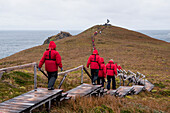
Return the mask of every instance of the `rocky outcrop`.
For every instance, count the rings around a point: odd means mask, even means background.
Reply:
[[[49,44],[50,41],[54,41],[68,37],[72,36],[70,33],[61,31],[61,32],[56,35],[49,37],[47,37],[49,38],[45,40],[43,44]]]

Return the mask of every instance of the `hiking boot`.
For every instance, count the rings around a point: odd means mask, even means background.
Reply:
[[[50,87],[50,88],[47,89],[49,90],[54,90],[54,87]]]

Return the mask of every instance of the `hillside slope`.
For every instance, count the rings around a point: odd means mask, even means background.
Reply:
[[[127,70],[129,69],[135,72],[138,71],[146,75],[149,74],[158,74],[169,75],[170,73],[170,44],[166,42],[151,38],[147,36],[137,32],[117,27],[111,26],[109,26],[103,30],[102,34],[98,34],[95,38],[95,42],[97,50],[98,49],[100,56],[104,57],[106,63],[110,59],[114,59],[116,63],[117,62],[122,65],[123,68]],[[67,39],[64,39],[56,41],[57,49],[61,55],[62,57],[62,61],[64,65],[64,69],[66,69],[74,67],[82,64],[85,65],[89,56],[92,52],[91,39],[91,37],[96,30],[102,26],[97,25],[97,26],[92,27],[81,33],[79,35],[73,36]],[[9,66],[22,64],[35,61],[38,62],[41,58],[44,52],[48,46],[48,44],[31,48],[20,52],[0,60],[0,68]]]
[[[64,112],[66,109],[69,113],[74,111],[79,112],[80,106],[85,106],[81,109],[85,112],[89,112],[93,107],[103,103],[118,112],[122,107],[126,109],[135,105],[132,103],[138,103],[135,109],[134,107],[132,111],[138,108],[143,109],[147,106],[152,109],[162,110],[168,112],[169,107],[168,106],[169,101],[168,97],[170,96],[170,63],[170,44],[166,42],[155,39],[152,38],[140,33],[122,28],[113,26],[107,26],[102,32],[102,33],[95,36],[95,43],[96,47],[99,52],[100,56],[104,58],[106,63],[111,59],[120,64],[124,70],[130,70],[134,72],[138,71],[146,76],[147,79],[155,85],[154,92],[150,93],[144,92],[139,95],[120,100],[114,97],[110,100],[111,97],[101,98],[103,99],[96,99],[91,106],[90,100],[78,100],[77,103],[71,102],[60,109],[54,109],[54,112]],[[57,50],[61,54],[62,60],[64,70],[69,69],[81,65],[86,65],[88,57],[92,54],[92,44],[91,37],[95,31],[103,27],[104,26],[96,25],[75,36],[70,37],[55,41],[57,46]],[[6,67],[28,63],[35,62],[39,62],[44,52],[48,46],[48,44],[38,46],[22,51],[10,56],[0,60],[0,68]],[[70,78],[66,80],[70,82],[65,82],[64,89],[68,90],[74,87],[76,82],[75,78],[80,74],[80,70],[76,72],[71,74]],[[86,82],[90,81],[86,77]],[[91,107],[83,104],[89,104]],[[111,102],[116,99],[115,103]],[[143,108],[139,105],[145,106]],[[108,104],[106,101],[104,100],[108,100]],[[115,104],[115,108],[112,104]],[[70,107],[74,105],[74,108]],[[126,106],[127,102],[129,104]],[[56,82],[59,83],[59,80]]]

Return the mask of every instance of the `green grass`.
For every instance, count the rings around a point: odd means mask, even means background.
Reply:
[[[0,85],[0,102],[3,102],[4,101],[20,95],[29,91],[33,89],[34,85],[34,75],[31,73],[19,71],[13,71],[9,73],[4,73],[1,80]],[[41,77],[37,76],[38,83],[42,83],[43,79]]]
[[[157,112],[161,111],[170,112],[169,108],[169,104],[170,74],[170,44],[166,42],[151,38],[147,36],[137,32],[114,26],[109,26],[102,31],[102,34],[98,34],[95,38],[95,43],[101,57],[103,57],[106,63],[111,59],[120,64],[126,71],[130,70],[134,72],[139,72],[145,75],[148,80],[155,85],[153,92],[142,92],[138,95],[133,95],[133,98],[124,98],[120,99],[112,97],[105,96],[104,98],[93,98],[93,101],[89,99],[84,100],[84,99],[79,100],[75,103],[74,101],[69,102],[59,108],[54,108],[51,112],[90,112],[94,108],[99,107],[100,112],[101,105],[105,105],[110,108],[115,112],[136,112]],[[91,37],[95,31],[104,26],[96,25],[75,36],[70,37],[55,41],[57,47],[56,49],[60,54],[62,58],[63,68],[65,70],[70,69],[76,67],[80,65],[86,65],[88,58],[92,52],[92,46]],[[29,73],[25,72],[12,72],[7,74],[4,74],[2,82],[0,84],[1,101],[3,101],[25,92],[33,89],[33,72]],[[6,58],[0,59],[0,68],[9,67],[28,63],[35,62],[39,62],[42,56],[44,51],[48,48],[48,44],[44,44],[46,45],[37,46],[17,53]],[[80,79],[81,71],[76,71],[68,74],[61,88],[66,91],[80,85]],[[38,87],[47,87],[47,80],[42,74],[38,72]],[[59,87],[58,86],[62,78],[61,75],[56,82],[55,87]],[[84,83],[90,83],[89,79],[85,74],[84,79]],[[116,79],[118,85],[119,81],[120,80]],[[86,102],[88,101],[92,103]]]

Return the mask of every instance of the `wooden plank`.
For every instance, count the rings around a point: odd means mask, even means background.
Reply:
[[[19,113],[18,110],[14,110],[6,109],[0,109],[0,113]]]
[[[24,107],[20,107],[8,106],[0,106],[0,110],[3,109],[18,110],[26,109]]]
[[[139,85],[140,84],[144,85],[145,83],[145,89],[149,91],[151,91],[154,87],[155,86],[146,79],[145,80],[143,79],[139,81]]]
[[[45,88],[38,88],[37,91],[32,90],[32,91],[29,92],[14,98],[6,101],[2,103],[0,103],[0,112],[1,110],[1,109],[5,111],[5,108],[7,112],[9,110],[7,109],[14,110],[19,110],[16,112],[23,112],[36,106],[49,99],[51,99],[56,96],[60,96],[63,90],[61,89],[49,90]]]
[[[0,80],[2,76],[5,71],[1,71],[0,74]]]
[[[0,103],[0,107],[17,107],[26,108],[30,106],[31,105],[24,105],[20,106],[22,105],[12,104],[12,105],[8,103]]]
[[[127,94],[134,90],[134,88],[132,87],[124,86],[120,86],[120,87],[116,89],[117,96],[122,97],[126,96]]]
[[[101,85],[93,85],[87,84],[83,84],[75,88],[68,91],[67,90],[68,96],[75,96],[73,95],[78,96],[84,96],[88,95],[97,90],[101,88]]]
[[[135,88],[134,89],[135,93],[133,94],[139,94],[144,88],[144,86],[136,85],[131,86]]]
[[[1,68],[0,71],[4,71],[7,72],[17,69],[21,69],[34,66],[35,65],[37,65],[37,63],[35,62],[27,64],[16,66],[4,68]]]
[[[111,95],[119,95],[115,92],[118,90],[110,90],[109,93]]]
[[[79,66],[75,68],[62,72],[58,73],[58,75],[63,75],[73,71],[75,71],[84,67],[83,66],[82,64],[81,66]]]
[[[15,103],[13,102],[18,103],[16,102],[21,103],[19,102],[28,103],[36,103],[41,100],[42,100],[55,93],[57,93],[50,90],[51,91],[46,90],[49,92],[31,92],[31,94],[26,94],[23,96],[19,96],[17,99],[16,97],[5,102],[11,102]]]

